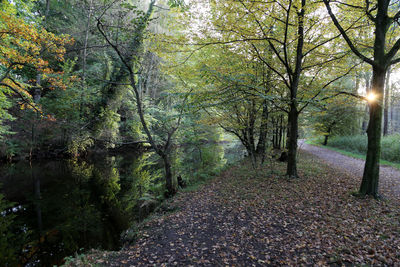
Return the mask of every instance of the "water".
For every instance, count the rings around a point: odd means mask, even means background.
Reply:
[[[1,190],[7,201],[13,201],[12,205],[5,206],[5,201],[0,199],[0,233],[6,233],[0,236],[0,262],[6,262],[8,266],[22,265],[29,266],[51,266],[61,264],[64,257],[91,248],[98,248],[108,250],[116,250],[120,248],[120,234],[139,218],[138,205],[143,194],[150,191],[153,195],[162,194],[162,167],[153,153],[136,154],[131,152],[122,155],[100,155],[85,161],[62,160],[58,161],[21,162],[0,167],[0,176]],[[201,153],[184,147],[174,158],[175,173],[183,173],[183,177],[189,173],[198,172],[202,169],[217,170],[229,162],[239,159],[241,155],[236,145],[227,144],[223,146],[215,144],[201,149]]]
[[[146,155],[126,154],[115,156],[102,155],[88,161],[61,161],[21,162],[3,167],[0,171],[2,187],[6,199],[15,203],[12,208],[7,210],[7,214],[16,215],[9,230],[16,234],[9,245],[9,250],[23,251],[21,259],[15,260],[22,264],[49,266],[60,263],[64,257],[82,248],[101,248],[109,250],[117,249],[119,245],[119,234],[129,226],[129,222],[135,217],[132,208],[141,195],[136,192],[141,185],[143,192],[151,177],[147,176],[147,180],[140,177],[140,172],[145,170],[144,166],[149,166]]]

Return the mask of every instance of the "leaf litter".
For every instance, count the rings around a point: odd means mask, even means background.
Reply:
[[[134,244],[128,245],[118,252],[109,252],[103,257],[88,257],[91,262],[108,266],[299,266],[351,266],[355,265],[400,266],[400,203],[396,197],[391,198],[390,191],[386,192],[387,200],[377,201],[371,198],[359,199],[350,194],[358,188],[360,180],[337,168],[330,167],[313,155],[303,152],[300,156],[299,169],[300,179],[289,179],[284,176],[285,165],[280,163],[267,164],[254,171],[249,163],[245,161],[229,169],[197,191],[180,193],[173,199],[170,205],[180,208],[175,213],[157,216],[147,222]]]

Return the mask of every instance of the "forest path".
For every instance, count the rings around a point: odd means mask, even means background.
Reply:
[[[349,173],[353,177],[360,183],[363,175],[365,160],[350,157],[329,149],[321,147],[308,144],[303,140],[299,140],[299,149],[307,152],[312,154],[317,157],[323,161],[328,165],[333,168]],[[400,201],[400,171],[393,167],[385,165],[380,165],[380,191],[385,197],[394,198]]]
[[[370,198],[361,199],[353,197],[350,193],[358,187],[359,183],[353,176],[337,167],[329,167],[315,155],[302,151],[299,160],[299,179],[288,179],[285,175],[286,163],[271,161],[255,171],[249,162],[243,161],[231,167],[195,191],[189,192],[180,192],[173,198],[164,203],[164,207],[177,208],[171,213],[160,211],[145,221],[137,231],[137,238],[120,251],[88,255],[90,261],[106,266],[344,266],[361,265],[396,266],[400,265],[400,245],[399,232],[400,202],[395,200],[378,202]]]

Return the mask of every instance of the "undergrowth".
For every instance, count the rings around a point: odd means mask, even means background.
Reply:
[[[365,155],[367,150],[367,135],[356,135],[354,136],[338,136],[330,138],[327,146],[362,155]],[[395,134],[388,136],[382,136],[381,150],[382,152],[381,159],[391,162],[396,163],[400,163],[400,134]],[[322,144],[322,139],[314,139],[312,143],[318,144]]]

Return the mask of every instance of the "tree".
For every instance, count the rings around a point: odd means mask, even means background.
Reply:
[[[360,111],[357,105],[358,103],[353,99],[349,99],[350,95],[346,97],[336,98],[331,99],[318,110],[314,111],[311,116],[311,120],[313,123],[313,127],[317,134],[325,136],[324,137],[323,145],[328,145],[329,137],[337,135],[349,135],[356,134],[357,128],[356,126]]]
[[[40,107],[34,102],[35,94],[42,89],[33,85],[37,82],[31,79],[30,73],[41,73],[42,84],[47,84],[50,89],[59,88],[65,89],[65,85],[62,77],[62,73],[53,69],[49,61],[54,60],[57,62],[62,62],[66,51],[65,46],[73,43],[73,39],[66,35],[56,35],[45,30],[33,21],[29,21],[29,16],[18,10],[16,5],[6,2],[1,4],[2,9],[0,12],[0,33],[1,37],[0,44],[0,97],[4,99],[5,103],[0,112],[4,114],[4,118],[11,118],[4,109],[8,107],[7,102],[9,101],[6,96],[16,97],[19,99],[18,103],[21,108],[30,108],[41,114]],[[24,11],[29,14],[29,9]]]
[[[128,34],[125,38],[129,40],[127,45],[127,49],[117,43],[114,43],[111,38],[107,35],[106,26],[102,23],[101,18],[97,18],[97,25],[98,29],[106,41],[114,50],[120,61],[120,70],[116,82],[123,80],[123,77],[127,76],[130,86],[134,91],[137,110],[142,127],[151,146],[162,159],[164,164],[166,187],[168,196],[173,196],[176,192],[173,182],[171,161],[169,155],[173,136],[179,127],[181,122],[184,107],[182,104],[179,110],[179,114],[174,114],[176,124],[168,129],[163,142],[158,142],[154,137],[154,133],[152,133],[145,117],[142,95],[138,87],[138,75],[137,71],[140,69],[143,52],[143,43],[145,39],[147,27],[152,15],[156,0],[152,0],[150,1],[147,12],[135,12],[140,14],[136,19],[133,31]],[[128,8],[134,10],[133,6],[127,4]]]
[[[374,2],[367,0],[362,4],[356,3],[352,5],[346,5],[346,3],[339,3],[347,6],[356,13],[361,12],[363,16],[366,15],[372,23],[374,31],[374,38],[372,49],[369,55],[355,45],[354,41],[348,33],[342,26],[342,24],[334,13],[332,9],[330,0],[323,0],[331,19],[353,53],[362,60],[372,66],[373,73],[372,76],[372,84],[371,93],[374,97],[370,102],[370,107],[369,111],[370,117],[367,133],[368,137],[368,145],[367,154],[363,177],[359,192],[362,195],[370,195],[376,198],[379,198],[379,165],[381,150],[382,118],[384,92],[386,75],[389,67],[400,62],[400,58],[395,58],[400,48],[400,38],[396,40],[392,46],[388,48],[388,30],[392,24],[399,23],[400,15],[400,11],[396,10],[389,10],[391,0],[378,0]]]
[[[230,38],[227,42],[247,42],[262,63],[276,75],[280,81],[280,90],[285,91],[280,99],[286,105],[281,109],[288,114],[288,136],[287,143],[288,155],[287,170],[286,174],[290,177],[298,177],[297,168],[297,148],[299,115],[311,103],[317,100],[332,83],[351,72],[351,68],[345,71],[338,71],[335,76],[321,76],[320,73],[327,69],[335,70],[335,65],[347,56],[342,50],[332,55],[326,52],[332,48],[328,47],[339,35],[327,35],[323,29],[328,29],[330,25],[324,19],[318,11],[320,4],[316,1],[289,1],[255,2],[240,0],[241,9],[238,15],[245,18],[249,22],[249,26],[241,25],[239,29],[229,29],[224,25],[224,30]],[[237,38],[232,40],[232,35]]]
[[[347,51],[340,50],[336,53],[329,53],[340,35],[329,35],[330,21],[323,17],[319,11],[322,3],[315,1],[253,1],[242,0],[238,1],[211,1],[209,7],[211,9],[210,16],[205,19],[199,14],[199,18],[206,22],[203,27],[190,32],[188,37],[178,39],[177,44],[186,39],[189,44],[197,48],[188,56],[190,57],[197,51],[209,46],[223,46],[228,50],[245,58],[256,58],[253,63],[260,65],[256,68],[265,70],[260,76],[264,75],[261,80],[270,82],[272,76],[274,91],[270,96],[269,85],[265,88],[265,83],[259,87],[264,87],[265,91],[256,89],[253,97],[288,114],[288,133],[287,146],[289,153],[287,168],[287,175],[291,177],[298,177],[297,170],[297,155],[298,123],[299,115],[311,104],[319,101],[329,88],[330,84],[351,72],[352,68],[344,69],[340,63],[347,55]],[[335,75],[320,75],[324,71],[329,69]],[[257,89],[246,80],[246,84],[239,84],[245,88],[249,86]],[[210,53],[207,59],[210,63],[215,56]],[[254,116],[249,106],[243,109]],[[247,89],[248,96],[254,94],[251,88]],[[241,123],[242,130],[251,123]],[[234,113],[229,111],[228,114],[245,114],[241,111]]]
[[[206,82],[206,86],[202,91],[198,90],[196,98],[198,105],[202,107],[209,115],[209,123],[218,125],[226,131],[236,136],[241,142],[246,149],[248,154],[252,161],[254,168],[259,158],[263,163],[266,146],[269,114],[271,109],[267,99],[273,88],[272,81],[272,74],[254,57],[249,59],[245,56],[234,52],[224,47],[221,49],[215,48],[205,49],[201,53],[206,54],[213,53],[213,58],[205,61],[200,59],[202,80],[197,83],[197,88],[202,87],[201,82]]]

